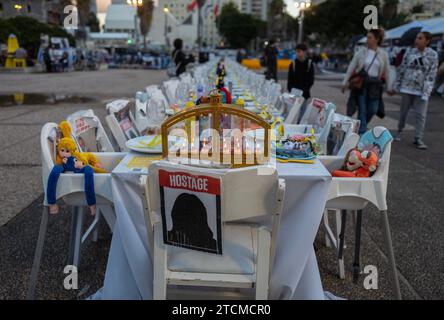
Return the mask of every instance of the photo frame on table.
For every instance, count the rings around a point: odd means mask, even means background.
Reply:
[[[159,183],[164,244],[199,251],[221,255],[223,251],[222,244],[221,189],[221,183],[220,179],[203,175],[193,175],[183,172],[171,172],[163,170],[159,170]]]

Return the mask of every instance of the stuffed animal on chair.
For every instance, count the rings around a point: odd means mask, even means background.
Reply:
[[[349,151],[346,157],[344,165],[342,169],[333,171],[332,174],[333,177],[369,177],[376,171],[378,163],[378,157],[375,152],[371,151],[362,151],[362,152],[357,149],[353,149]]]
[[[94,187],[94,172],[101,173],[105,173],[106,171],[102,169],[98,159],[92,153],[83,153],[79,152],[77,145],[71,135],[71,127],[67,121],[62,121],[59,125],[59,129],[61,132],[62,138],[55,143],[57,143],[55,159],[55,164],[50,173],[47,185],[47,202],[49,206],[49,212],[52,214],[56,214],[59,212],[59,208],[56,202],[56,192],[57,184],[60,174],[66,172],[83,173],[85,176],[85,190],[87,203],[90,208],[92,216],[96,211],[96,201]]]

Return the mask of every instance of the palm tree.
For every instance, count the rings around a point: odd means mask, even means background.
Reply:
[[[137,13],[139,18],[141,34],[143,35],[143,38],[144,50],[146,50],[146,38],[150,30],[153,15],[154,5],[154,1],[152,0],[144,0],[142,6],[138,7]]]
[[[399,0],[385,0],[384,3],[382,10],[382,14],[385,24],[386,22],[386,27],[390,27],[390,21],[395,17],[397,13],[397,9],[399,2]]]
[[[90,0],[76,0],[78,13],[79,17],[79,26],[81,30],[84,30],[84,27],[88,24],[90,8]]]

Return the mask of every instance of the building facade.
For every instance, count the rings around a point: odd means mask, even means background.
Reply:
[[[267,21],[267,14],[268,10],[269,0],[241,0],[241,4],[240,9],[242,13],[245,13],[250,14],[263,21]]]
[[[43,23],[46,23],[54,25],[60,25],[62,20],[62,15],[63,11],[60,4],[58,0],[0,0],[0,18],[6,19],[21,16],[25,16],[34,18]]]
[[[108,33],[126,33],[131,34],[134,39],[136,36],[136,30],[138,30],[138,25],[135,8],[126,4],[113,4],[108,6],[105,21],[104,31]]]
[[[149,43],[165,45],[171,50],[174,39],[178,38],[182,39],[186,50],[195,47],[197,40],[197,10],[195,10],[188,12],[187,7],[191,1],[189,0],[158,0],[157,6],[154,7],[153,18],[148,36]],[[164,8],[168,8],[167,12],[164,11]]]
[[[428,16],[432,16],[443,15],[444,13],[444,1],[442,0],[420,0],[422,1],[414,0],[400,0],[399,7],[399,11],[406,12],[411,12],[412,8],[420,3],[423,7],[423,14]]]

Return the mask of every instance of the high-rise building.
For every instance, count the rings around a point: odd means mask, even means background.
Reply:
[[[61,22],[61,15],[63,11],[58,0],[19,0],[0,0],[0,17],[5,19],[20,16],[25,16],[34,18],[41,22],[55,25],[59,25]]]
[[[136,35],[136,31],[139,27],[137,23],[136,16],[136,10],[134,7],[124,4],[113,4],[108,6],[107,11],[105,22],[105,32],[118,33],[130,33],[134,39]]]
[[[263,21],[267,21],[267,14],[269,2],[269,0],[241,0],[241,4],[240,11],[244,13],[251,14],[257,18],[263,20]]]

